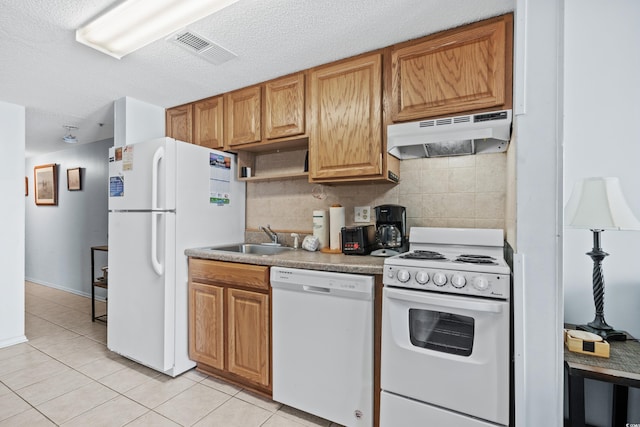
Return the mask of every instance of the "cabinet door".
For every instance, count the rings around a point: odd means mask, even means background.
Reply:
[[[192,104],[190,104],[171,108],[166,110],[166,136],[182,141],[191,143],[193,141],[192,136]]]
[[[228,371],[241,376],[258,384],[268,387],[270,382],[270,348],[269,296],[265,294],[229,288],[227,298],[228,320]]]
[[[261,86],[255,86],[225,94],[226,118],[226,125],[225,132],[229,146],[233,146],[261,141]]]
[[[490,108],[511,108],[512,20],[511,15],[507,15],[483,24],[474,25],[466,29],[449,32],[439,37],[432,37],[423,42],[396,49],[392,53],[392,121],[412,120],[461,113],[467,111]]]
[[[270,139],[299,135],[305,133],[305,79],[304,74],[297,74],[297,75],[272,81],[265,84],[265,113],[264,117],[265,129],[265,138]]]
[[[190,282],[189,287],[189,357],[193,360],[218,369],[224,369],[224,321],[223,310],[224,300],[222,287]]]
[[[193,111],[194,117],[194,143],[206,147],[214,149],[221,149],[224,147],[223,132],[223,97],[219,96],[194,103]]]
[[[309,143],[310,165],[310,176],[311,180],[365,176],[380,176],[382,172],[381,86],[381,54],[374,54],[314,70],[311,75],[311,117],[312,129]]]

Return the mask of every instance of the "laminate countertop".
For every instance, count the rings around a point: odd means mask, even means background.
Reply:
[[[185,250],[185,254],[189,257],[239,263],[285,267],[346,273],[383,275],[384,257],[356,255],[332,254],[317,251],[311,252],[301,249],[292,250],[272,255],[258,255],[216,250],[210,246],[203,248],[194,248]]]

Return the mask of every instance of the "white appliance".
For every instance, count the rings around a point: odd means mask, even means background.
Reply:
[[[457,229],[413,227],[410,232],[410,252],[386,259],[384,269],[381,381],[381,426],[437,425],[466,427],[508,425],[510,413],[510,304],[510,270],[503,257],[503,230]]]
[[[245,216],[245,185],[235,179],[237,166],[234,155],[217,151],[167,138],[160,138],[121,147],[111,147],[109,154],[109,276],[107,346],[110,350],[171,376],[175,376],[193,367],[195,363],[188,358],[188,333],[187,258],[183,253],[188,247],[229,244],[244,240]]]
[[[423,120],[424,121],[393,124],[387,127],[387,149],[390,154],[402,160],[407,159],[502,152],[507,149],[511,134],[512,110],[501,110],[474,114]]]
[[[374,281],[373,276],[273,267],[271,271],[272,301],[273,390],[273,400],[277,401],[348,427],[363,426],[373,426],[373,361]]]

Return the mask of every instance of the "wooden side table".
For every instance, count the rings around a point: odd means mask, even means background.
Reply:
[[[584,378],[595,379],[613,384],[612,426],[624,426],[627,422],[628,387],[640,387],[640,343],[627,333],[628,341],[610,341],[610,358],[604,358],[571,352],[565,347],[564,354],[565,368],[568,373],[569,426],[585,426],[584,386]],[[574,325],[564,325],[568,329],[574,329]]]
[[[107,314],[95,316],[95,288],[98,287],[106,289],[108,288],[108,276],[102,278],[105,280],[98,280],[95,276],[95,251],[101,251],[108,252],[108,246],[105,245],[101,246],[95,246],[91,247],[91,279],[92,287],[91,285],[92,297],[92,322],[95,322],[95,320],[99,320],[105,322],[107,318]]]

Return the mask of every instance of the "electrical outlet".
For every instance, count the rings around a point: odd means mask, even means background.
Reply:
[[[361,206],[359,207],[354,207],[354,222],[363,222],[367,223],[370,222],[371,218],[371,207],[369,206]]]

